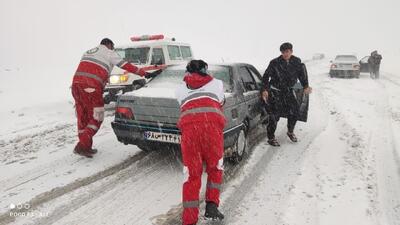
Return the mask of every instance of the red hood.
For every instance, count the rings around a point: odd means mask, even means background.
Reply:
[[[196,73],[190,73],[192,74],[187,74],[184,78],[184,80],[189,87],[195,89],[197,89],[203,86],[209,82],[213,79],[210,75],[203,76]]]

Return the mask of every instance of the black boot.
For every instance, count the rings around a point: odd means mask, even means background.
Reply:
[[[280,145],[276,139],[274,138],[270,139],[269,138],[267,142],[269,142],[267,143],[275,147],[279,147]]]
[[[297,142],[298,140],[294,133],[292,132],[287,132],[287,135],[292,142]]]
[[[87,149],[83,147],[78,143],[75,147],[73,152],[76,154],[87,157],[88,158],[93,158],[93,152],[92,154],[91,149]]]
[[[218,210],[218,205],[213,202],[207,202],[206,204],[205,217],[214,220],[219,220],[219,221],[224,219],[224,215]]]
[[[90,153],[93,154],[95,154],[99,151],[96,149],[92,149],[94,148],[90,149]]]

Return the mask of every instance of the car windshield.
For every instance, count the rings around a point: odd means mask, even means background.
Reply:
[[[349,55],[340,55],[336,57],[335,60],[338,61],[357,61],[357,58],[355,56]]]
[[[130,48],[120,49],[116,49],[116,51],[120,56],[126,60],[135,64],[147,64],[148,60],[149,53],[150,47],[142,47],[138,48]]]
[[[165,70],[159,75],[152,80],[148,85],[148,87],[163,87],[174,88],[183,81],[183,77],[184,77],[186,72],[184,68],[171,68]],[[230,74],[230,68],[226,66],[209,66],[208,73],[213,76],[213,77],[222,81],[224,88],[224,92],[228,93],[232,93],[232,79]]]

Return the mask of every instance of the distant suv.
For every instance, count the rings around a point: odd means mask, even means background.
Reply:
[[[174,38],[170,39],[164,37],[164,35],[144,35],[146,36],[135,37],[131,37],[131,43],[129,44],[116,47],[116,52],[120,54],[124,59],[147,71],[153,71],[158,69],[162,69],[170,65],[174,65],[183,63],[193,59],[192,51],[190,45],[186,43],[176,42]],[[115,66],[111,73],[109,81],[105,88],[105,94],[104,99],[106,104],[112,101],[117,101],[117,96],[123,93],[134,90],[142,86],[146,83],[145,79],[134,74],[125,71]]]
[[[179,66],[171,66],[167,68],[159,75],[140,89],[121,95],[118,99],[115,112],[115,119],[112,125],[114,131],[119,141],[125,144],[135,144],[142,150],[147,151],[159,149],[167,145],[179,146],[180,140],[180,132],[176,125],[180,115],[180,107],[175,95],[176,88],[183,82],[183,78],[185,74],[185,65]],[[236,161],[240,161],[247,148],[248,136],[249,131],[257,127],[262,120],[260,111],[257,107],[260,100],[261,76],[257,70],[251,65],[242,63],[236,63],[232,64],[215,64],[209,66],[208,71],[214,78],[222,80],[224,85],[226,101],[224,107],[224,112],[227,122],[224,131],[225,156],[230,157]]]
[[[330,71],[329,73],[331,77],[352,77],[359,78],[360,74],[360,64],[356,56],[354,55],[338,55],[331,63]]]

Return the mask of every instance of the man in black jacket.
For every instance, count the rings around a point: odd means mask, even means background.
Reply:
[[[304,94],[310,94],[312,90],[308,83],[308,79],[305,65],[301,61],[301,59],[293,55],[293,46],[289,43],[283,43],[280,47],[281,55],[271,61],[263,76],[263,84],[265,90],[262,95],[265,102],[270,106],[268,111],[269,115],[267,129],[268,143],[273,146],[280,146],[275,137],[275,131],[280,117],[286,117],[288,120],[287,126],[288,130],[287,134],[291,141],[297,142],[297,138],[294,133],[294,129],[299,115],[299,103],[294,92],[293,87],[297,82],[299,80],[304,89]]]
[[[370,73],[371,78],[374,79],[379,79],[379,74],[380,66],[382,58],[382,57],[376,50],[372,52],[371,55],[368,60],[369,67]]]

